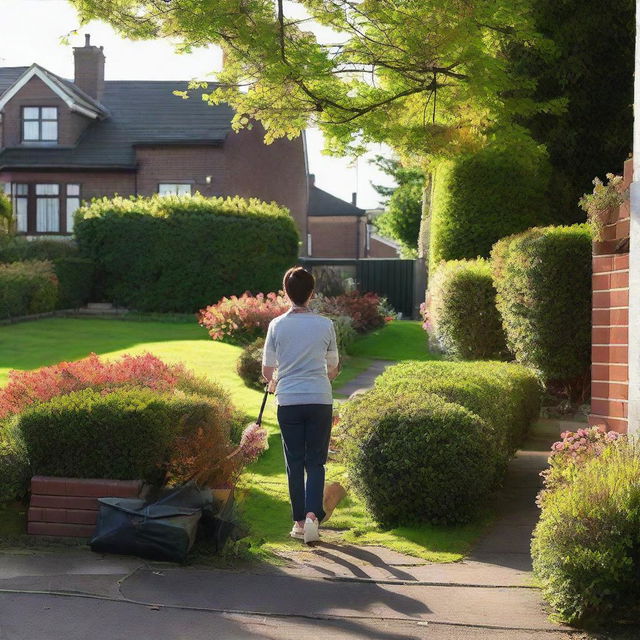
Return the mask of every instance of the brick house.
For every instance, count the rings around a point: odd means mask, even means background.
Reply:
[[[304,139],[278,141],[268,146],[263,143],[260,126],[236,134],[231,131],[232,110],[226,105],[210,107],[196,95],[185,101],[171,93],[177,89],[186,89],[187,83],[157,81],[104,81],[105,56],[101,47],[92,46],[87,35],[85,46],[74,48],[75,76],[72,83],[35,64],[30,67],[0,67],[0,182],[13,200],[18,232],[30,235],[66,235],[72,231],[73,213],[81,201],[100,196],[170,194],[237,195],[276,201],[290,209],[303,239],[306,235],[308,188]]]
[[[187,88],[187,82],[163,81],[105,81],[105,57],[102,47],[92,46],[88,34],[84,46],[74,48],[74,78],[73,83],[34,63],[31,67],[0,67],[0,184],[13,201],[18,233],[30,236],[71,234],[74,212],[81,202],[96,197],[119,195],[188,194],[199,192],[206,196],[242,196],[277,202],[291,211],[301,236],[300,255],[312,250],[315,257],[355,258],[369,256],[387,257],[389,249],[382,240],[372,239],[364,211],[310,184],[304,136],[294,140],[281,139],[265,146],[261,125],[234,134],[231,127],[233,111],[228,105],[209,106],[195,91],[188,101],[173,95],[173,91]]]
[[[356,206],[356,193],[353,194],[351,203],[338,198],[316,186],[314,177],[311,173],[309,180],[307,255],[314,258],[398,258],[398,248],[393,242],[374,234],[370,218],[366,211]]]

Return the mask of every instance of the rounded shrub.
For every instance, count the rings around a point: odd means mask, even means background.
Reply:
[[[507,351],[504,332],[496,305],[496,291],[493,283],[490,263],[483,259],[441,262],[430,281],[430,298],[429,315],[437,342],[453,357],[466,360],[485,359],[501,359],[507,355]]]
[[[271,291],[279,289],[283,272],[296,261],[298,249],[298,236],[294,222],[288,211],[274,203],[268,204],[255,199],[229,198],[208,198],[196,195],[191,197],[144,197],[100,199],[80,208],[76,213],[75,235],[82,254],[96,262],[96,296],[136,310],[162,312],[194,312],[223,297],[250,291]]]
[[[258,389],[263,389],[265,383],[262,376],[262,361],[265,339],[260,337],[244,348],[237,361],[236,369],[238,374],[248,387]]]
[[[459,404],[481,417],[492,427],[495,440],[494,459],[487,469],[492,471],[495,483],[500,483],[507,463],[520,444],[530,424],[538,417],[541,398],[541,389],[535,373],[524,367],[509,363],[485,361],[477,362],[409,362],[390,367],[376,380],[375,388],[392,396],[402,397],[406,393],[437,395],[447,401]]]
[[[491,427],[481,418],[459,405],[447,402],[441,396],[412,393],[390,395],[385,390],[374,389],[354,398],[341,408],[344,454],[350,478],[375,519],[387,527],[423,522],[442,524],[462,523],[471,520],[491,487],[492,475],[486,471],[492,467],[495,443]]]
[[[592,241],[588,224],[575,226],[536,228],[502,240],[496,244],[492,252],[494,281],[497,291],[497,307],[501,315],[508,346],[518,362],[534,368],[545,382],[561,383],[566,387],[572,399],[580,400],[587,389],[591,362]]]
[[[432,207],[432,217],[430,243],[430,263],[432,271],[442,260],[471,259],[489,256],[494,243],[501,238],[550,221],[546,193],[550,175],[549,162],[545,151],[530,140],[504,147],[494,144],[474,153],[462,154],[451,160],[443,161],[436,167]]]
[[[545,492],[540,520],[534,532],[532,551],[534,570],[547,600],[565,620],[571,623],[611,624],[616,621],[640,621],[640,494],[640,449],[637,444],[622,441],[606,448],[601,455],[589,459],[574,468],[570,481],[563,483],[559,490]]]

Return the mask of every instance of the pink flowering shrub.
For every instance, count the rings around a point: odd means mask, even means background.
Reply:
[[[63,362],[31,371],[10,371],[8,384],[0,390],[0,419],[19,413],[28,406],[37,402],[45,402],[55,397],[89,388],[106,391],[125,386],[143,387],[158,391],[170,391],[178,385],[180,379],[189,376],[181,365],[168,365],[151,354],[136,356],[126,354],[121,359],[114,361],[101,360],[95,353],[86,358],[73,362]]]
[[[585,462],[601,455],[606,448],[622,440],[626,440],[626,437],[614,431],[605,431],[603,427],[594,426],[589,428],[580,428],[576,432],[566,431],[561,434],[561,440],[554,443],[551,448],[552,452],[549,458],[549,467],[540,474],[544,480],[544,488],[538,499],[538,505],[542,504],[546,493],[567,485],[574,477],[579,466],[583,465]]]
[[[213,340],[225,340],[242,344],[246,344],[265,334],[270,321],[286,312],[290,306],[283,292],[265,294],[259,293],[255,296],[247,292],[240,296],[223,297],[218,303],[211,305],[200,311],[198,319],[201,326],[206,327]]]

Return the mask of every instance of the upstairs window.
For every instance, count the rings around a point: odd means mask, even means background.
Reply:
[[[158,189],[158,194],[162,196],[180,196],[191,195],[191,184],[185,183],[160,183]]]
[[[23,142],[58,142],[58,111],[57,107],[23,107],[22,114],[22,136]]]

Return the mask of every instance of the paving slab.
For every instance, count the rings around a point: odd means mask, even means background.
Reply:
[[[139,602],[219,611],[279,615],[303,615],[311,617],[360,618],[378,618],[390,620],[408,620],[515,629],[558,630],[557,626],[547,619],[538,591],[530,589],[382,584],[366,582],[340,581],[312,578],[283,570],[281,575],[256,575],[222,571],[209,571],[182,569],[169,569],[163,572],[140,569],[121,584],[121,593],[128,600]]]

